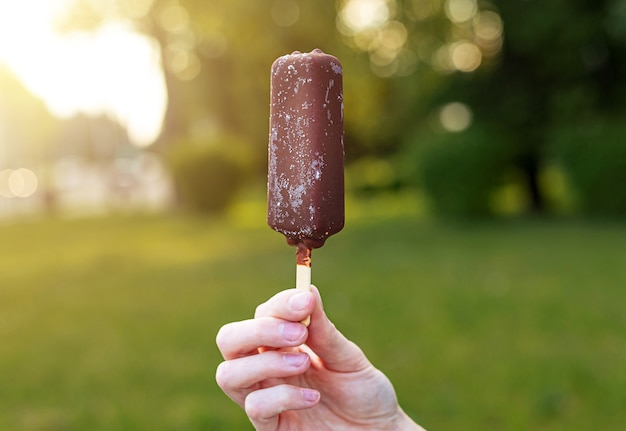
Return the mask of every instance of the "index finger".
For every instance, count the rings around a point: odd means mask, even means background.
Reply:
[[[312,293],[296,289],[288,289],[278,293],[265,302],[259,305],[255,311],[255,318],[264,317],[272,317],[296,322],[300,322],[311,314],[315,306],[315,298]]]
[[[305,327],[301,324],[270,317],[261,317],[227,324],[220,328],[216,337],[216,343],[225,360],[229,360],[258,353],[258,348],[281,348],[296,347],[303,344],[308,334]]]

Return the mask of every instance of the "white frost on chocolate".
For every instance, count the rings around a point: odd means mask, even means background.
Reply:
[[[336,74],[342,75],[342,69],[341,65],[331,61],[330,64],[333,71]]]

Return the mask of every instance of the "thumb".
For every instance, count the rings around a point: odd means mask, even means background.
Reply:
[[[315,307],[311,315],[311,322],[309,328],[309,335],[306,343],[319,357],[322,361],[325,367],[334,371],[343,372],[353,372],[362,370],[371,365],[362,351],[356,344],[349,340],[339,331],[326,315],[319,290],[315,286],[311,286],[311,291],[315,298]]]

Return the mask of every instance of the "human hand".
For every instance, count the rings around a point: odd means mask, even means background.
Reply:
[[[399,406],[394,389],[387,377],[370,363],[358,346],[345,338],[335,327],[324,313],[320,294],[314,286],[311,293],[292,289],[283,291],[257,307],[254,319],[225,324],[218,333],[216,342],[225,360],[217,367],[216,380],[227,395],[243,408],[257,431],[290,431],[409,430],[423,430],[406,415]],[[310,314],[312,320],[308,328],[300,322]]]

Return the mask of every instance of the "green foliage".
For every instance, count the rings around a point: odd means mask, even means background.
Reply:
[[[422,186],[432,202],[436,211],[443,215],[456,217],[461,216],[479,217],[491,214],[490,198],[496,187],[502,183],[508,166],[512,162],[514,146],[500,133],[493,129],[478,125],[474,125],[465,131],[458,133],[442,133],[416,134],[411,143],[415,150],[418,183]]]
[[[530,222],[511,224],[467,223],[457,227],[417,221],[411,216],[372,219],[367,212],[348,211],[355,217],[343,232],[314,254],[314,280],[324,295],[326,310],[341,330],[363,348],[374,364],[388,375],[396,387],[402,407],[429,430],[621,430],[626,422],[626,358],[624,298],[626,228],[623,224]],[[213,341],[219,327],[228,321],[250,318],[255,306],[280,290],[293,286],[293,250],[265,224],[262,209],[244,229],[225,221],[207,223],[206,219],[151,217],[46,221],[0,226],[0,419],[1,430],[88,430],[93,431],[252,430],[244,414],[215,384],[214,372],[221,359]]]
[[[626,126],[623,121],[611,120],[592,120],[581,124],[564,126],[560,127],[552,136],[554,150],[578,198],[582,210],[589,215],[610,216],[626,216]]]
[[[223,213],[235,199],[238,192],[244,183],[245,169],[241,157],[237,156],[236,150],[239,146],[239,141],[224,137],[211,142],[180,142],[169,154],[169,159],[176,189],[180,202],[185,208],[195,211],[206,213]]]

